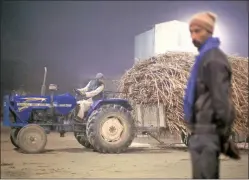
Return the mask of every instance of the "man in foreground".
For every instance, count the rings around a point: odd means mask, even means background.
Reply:
[[[231,84],[231,78],[232,74],[230,65],[226,56],[219,47],[220,43],[219,39],[212,37],[216,20],[216,16],[210,12],[203,12],[193,16],[189,24],[189,28],[194,46],[198,48],[199,54],[196,58],[188,82],[185,94],[184,103],[184,108],[185,120],[189,123],[192,134],[189,143],[189,148],[191,156],[192,166],[192,175],[194,179],[219,179],[219,165],[220,167],[219,157],[221,152],[225,153],[230,156],[228,149],[234,148],[229,140],[230,131],[235,117],[234,107],[230,100]],[[239,158],[236,154],[233,158]]]
[[[80,106],[80,108],[77,115],[76,120],[81,121],[83,121],[84,117],[84,113],[89,110],[89,109],[94,101],[96,101],[102,99],[103,95],[104,85],[104,77],[102,73],[98,73],[95,78],[96,79],[91,80],[86,86],[86,87],[80,89],[76,89],[76,91],[79,91],[82,96],[85,97],[84,99],[77,102]]]

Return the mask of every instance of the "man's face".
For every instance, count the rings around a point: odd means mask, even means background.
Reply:
[[[192,40],[193,43],[195,47],[200,48],[201,45],[207,40],[210,35],[210,34],[206,29],[202,28],[201,27],[196,25],[192,25],[191,27],[190,25],[190,32]]]
[[[103,83],[104,82],[104,78],[99,78],[99,81]]]

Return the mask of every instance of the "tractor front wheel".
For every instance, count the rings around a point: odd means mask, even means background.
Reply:
[[[99,109],[95,110],[89,118],[87,124],[87,136],[89,141],[94,148],[95,151],[102,153],[120,153],[126,151],[129,146],[130,146],[132,142],[135,137],[135,124],[130,112],[122,106],[113,104],[105,105],[100,107]]]
[[[12,145],[16,147],[17,148],[19,148],[17,140],[17,136],[20,130],[19,128],[17,129],[11,129],[10,136],[10,138]]]
[[[44,129],[40,126],[36,124],[30,124],[21,128],[17,136],[17,141],[20,148],[24,153],[33,154],[40,153],[45,150],[44,149],[46,145],[47,141],[47,135]]]

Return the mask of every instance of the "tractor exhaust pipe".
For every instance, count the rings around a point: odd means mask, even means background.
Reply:
[[[44,67],[44,76],[43,83],[41,89],[41,96],[44,96],[45,94],[46,89],[46,85],[47,71],[47,67]]]

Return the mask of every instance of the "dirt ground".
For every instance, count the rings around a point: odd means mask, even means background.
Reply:
[[[141,139],[136,140],[129,149],[127,153],[121,154],[100,154],[84,148],[74,139],[73,135],[68,133],[65,138],[60,138],[58,134],[50,134],[48,137],[48,143],[46,147],[46,153],[34,155],[27,154],[23,154],[14,149],[9,139],[9,134],[8,130],[1,130],[1,178],[191,178],[191,170],[189,154],[185,148],[178,149],[174,148],[161,149],[159,148],[152,148],[147,144],[141,144]],[[221,158],[221,178],[248,178],[248,154],[243,151],[241,161],[235,161],[222,157]]]

